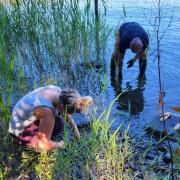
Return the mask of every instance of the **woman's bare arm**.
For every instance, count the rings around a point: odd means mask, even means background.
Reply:
[[[73,128],[75,139],[76,137],[79,141],[80,137],[80,133],[75,123],[74,122],[74,121],[70,115],[68,115],[66,116],[67,120],[72,128]]]

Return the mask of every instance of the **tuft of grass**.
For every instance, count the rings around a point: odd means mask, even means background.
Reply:
[[[132,153],[130,149],[131,144],[130,143],[128,134],[128,130],[127,130],[120,134],[120,127],[115,130],[114,132],[110,130],[112,122],[110,119],[110,113],[113,103],[97,118],[94,116],[90,126],[87,131],[87,129],[82,130],[81,135],[81,139],[78,143],[75,141],[70,142],[69,135],[70,133],[66,128],[65,133],[65,138],[64,140],[66,144],[66,149],[63,151],[59,151],[56,159],[55,168],[55,174],[61,175],[61,177],[71,178],[88,179],[92,174],[98,178],[98,179],[103,177],[113,179],[121,179],[129,177],[128,172],[129,174],[130,170],[124,168],[125,163],[131,158]]]
[[[53,178],[53,169],[55,161],[56,160],[54,154],[49,152],[43,152],[39,153],[37,162],[34,166],[36,174],[40,179],[45,179],[52,180]]]
[[[1,114],[4,118],[6,123],[5,126],[6,131],[8,126],[10,115],[10,110],[11,86],[11,82],[13,77],[14,63],[14,53],[12,52],[7,52],[8,48],[11,48],[8,42],[10,41],[9,37],[5,35],[7,34],[4,32],[8,29],[6,29],[7,18],[5,17],[1,19],[0,28],[0,66],[1,76],[0,81],[1,79],[0,98],[0,110]],[[4,90],[5,88],[6,90],[6,91]],[[0,8],[1,10],[1,5]]]
[[[11,1],[7,6],[6,3],[0,3],[3,11],[0,16],[8,19],[8,26],[9,32],[6,34],[13,39],[12,44],[16,43],[16,52],[15,64],[23,68],[23,70],[32,82],[41,80],[41,76],[50,72],[58,76],[59,68],[63,66],[66,71],[70,73],[71,67],[83,62],[93,61],[100,58],[95,56],[98,51],[98,56],[103,53],[110,30],[106,24],[106,17],[102,15],[98,23],[98,29],[96,27],[94,11],[92,9],[92,1],[90,0],[83,4],[80,4],[79,1],[60,0],[47,0],[43,1],[29,0],[25,1],[21,0],[17,0],[14,2]],[[98,47],[97,43],[96,31],[98,31]]]
[[[53,152],[43,152],[39,153],[13,144],[13,147],[10,136],[7,141],[0,149],[0,158],[1,162],[3,162],[0,166],[0,171],[2,178],[29,178],[52,179],[60,179],[58,178],[67,179],[87,179],[91,176],[95,176],[99,178],[103,176],[111,179],[114,178],[124,178],[128,177],[129,170],[124,168],[125,162],[131,157],[130,144],[129,140],[128,131],[124,131],[123,136],[120,132],[120,127],[115,131],[111,131],[110,127],[111,127],[112,122],[109,117],[112,106],[112,102],[109,107],[98,117],[92,116],[92,121],[89,127],[81,129],[81,138],[78,142],[72,138],[72,134],[71,129],[67,126],[65,127],[64,134],[65,150],[57,150]],[[13,169],[14,166],[18,168]]]

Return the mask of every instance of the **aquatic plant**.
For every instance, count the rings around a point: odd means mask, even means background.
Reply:
[[[8,37],[8,33],[10,33],[10,31],[7,26],[7,24],[9,20],[7,14],[4,15],[6,16],[1,16],[0,19],[0,70],[1,74],[0,81],[1,79],[0,98],[0,109],[2,117],[5,121],[6,122],[5,125],[6,125],[4,129],[7,130],[9,120],[10,116],[10,108],[11,88],[11,82],[13,77],[14,61],[14,50],[12,46],[11,45],[11,40],[9,35]],[[4,12],[4,10],[2,6],[0,6],[0,10],[3,14]]]
[[[59,0],[43,1],[29,0],[25,1],[20,0],[10,1],[7,6],[2,3],[1,4],[4,8],[6,15],[10,20],[9,27],[12,33],[12,37],[16,43],[17,51],[15,59],[15,63],[23,68],[23,70],[33,83],[35,81],[39,82],[44,74],[50,73],[57,78],[59,72],[65,71],[72,73],[78,63],[93,61],[97,59],[101,64],[99,57],[103,52],[103,48],[105,48],[106,41],[109,34],[109,30],[106,24],[106,18],[103,14],[99,14],[100,19],[96,23],[94,12],[92,9],[92,1],[88,0],[83,4],[78,1],[67,0],[57,1]],[[97,31],[98,33],[98,45],[97,45]],[[96,53],[98,50],[98,59]]]

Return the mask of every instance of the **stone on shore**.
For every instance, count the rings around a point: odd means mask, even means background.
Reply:
[[[85,115],[81,113],[76,113],[72,115],[72,117],[74,120],[77,126],[81,128],[82,127],[86,127],[90,125],[91,119],[90,117]]]
[[[177,139],[175,138],[180,135],[180,116],[179,116],[175,114],[166,113],[167,115],[165,120],[167,132],[169,136],[173,139]],[[165,136],[164,124],[161,116],[159,115],[158,115],[146,126],[145,131],[150,134],[154,135],[158,138]]]

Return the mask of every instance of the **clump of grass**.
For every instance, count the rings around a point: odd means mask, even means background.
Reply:
[[[13,74],[14,66],[14,53],[10,51],[8,51],[8,48],[11,48],[10,43],[10,38],[5,32],[9,30],[6,27],[6,26],[8,19],[5,13],[5,16],[0,18],[0,70],[1,74],[0,81],[1,79],[0,98],[0,111],[6,123],[5,125],[5,129],[7,129],[10,115],[10,103],[11,87],[11,83]],[[4,10],[0,5],[0,10],[4,11],[2,10]],[[5,90],[6,88],[6,92]]]
[[[67,142],[69,132],[65,130],[65,134],[66,150],[64,151],[58,151],[57,159],[55,166],[55,170],[56,174],[60,174],[62,177],[66,177],[71,178],[73,177],[86,179],[93,175],[97,177],[97,178],[118,179],[128,178],[130,170],[124,168],[125,163],[130,159],[132,153],[130,149],[131,143],[130,145],[129,137],[127,131],[123,131],[123,137],[121,132],[120,134],[120,126],[116,131],[112,132],[110,128],[112,123],[109,118],[110,113],[112,105],[106,110],[97,118],[94,117],[92,121],[87,133],[87,129],[81,132],[81,139],[79,143],[73,141],[69,142],[69,139]]]
[[[125,163],[131,156],[129,137],[127,131],[120,133],[120,126],[116,131],[111,131],[110,115],[112,104],[98,117],[92,116],[92,121],[89,127],[81,129],[81,138],[78,142],[72,138],[70,128],[66,126],[64,133],[65,150],[58,150],[54,152],[43,152],[39,153],[14,145],[12,146],[11,138],[9,136],[7,143],[4,143],[1,150],[2,153],[0,157],[3,163],[0,166],[1,170],[0,173],[3,178],[29,178],[52,179],[57,179],[62,178],[69,179],[73,178],[82,179],[87,179],[91,176],[95,176],[98,178],[103,177],[111,179],[115,178],[121,179],[129,177],[128,172],[129,174],[130,170],[124,168]],[[19,168],[14,169],[14,166]]]
[[[102,15],[98,23],[99,45],[97,51],[96,40],[96,30],[97,32],[94,13],[92,9],[92,0],[87,0],[86,3],[80,5],[79,1],[70,0],[72,1],[65,0],[59,1],[60,0],[43,1],[29,0],[25,1],[21,0],[17,0],[14,2],[10,1],[9,5],[5,7],[4,3],[0,3],[4,10],[3,16],[6,15],[9,20],[9,26],[11,37],[16,43],[17,50],[16,57],[16,64],[22,67],[27,75],[34,80],[39,81],[41,75],[49,73],[51,68],[51,74],[59,72],[59,67],[63,66],[65,71],[72,68],[72,65],[77,64],[80,62],[85,62],[97,60],[96,52],[103,53],[108,35],[110,31],[106,24],[106,18]]]
[[[11,22],[10,18],[7,13],[5,8],[0,4],[0,73],[1,71],[0,82],[1,85],[0,90],[0,114],[2,118],[5,122],[5,127],[3,128],[6,132],[7,130],[10,117],[12,103],[11,102],[12,89],[14,89],[14,92],[18,87],[18,93],[20,93],[22,89],[24,91],[27,82],[21,79],[24,77],[24,71],[19,67],[15,66],[16,46],[16,42],[13,41],[12,33],[12,29],[8,26]]]
[[[53,179],[53,169],[55,161],[55,157],[53,153],[46,152],[43,152],[39,153],[39,154],[37,162],[34,167],[35,167],[35,171],[37,176],[41,179],[46,179],[50,180]]]

